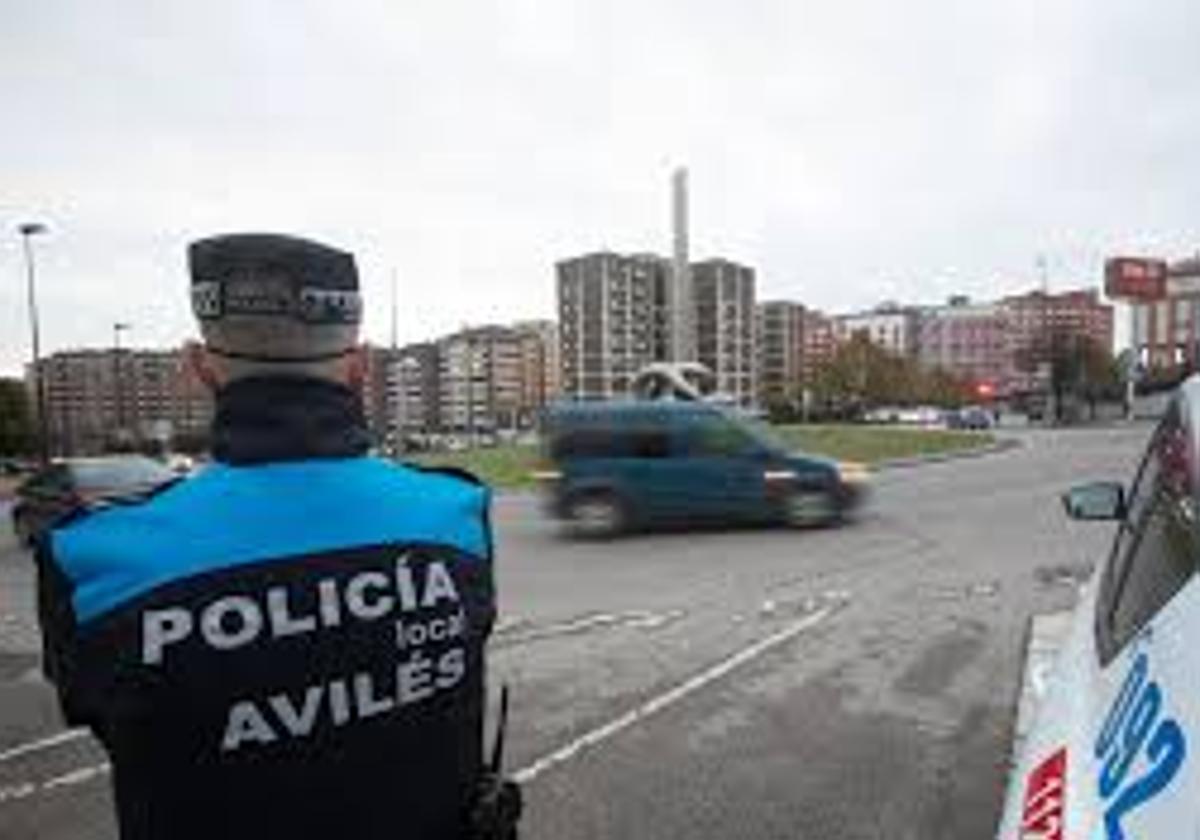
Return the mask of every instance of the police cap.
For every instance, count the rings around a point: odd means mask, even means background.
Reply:
[[[196,241],[188,247],[193,309],[209,350],[225,356],[265,362],[315,362],[345,354],[355,346],[362,312],[357,270],[352,254],[308,240],[276,234],[229,234]]]

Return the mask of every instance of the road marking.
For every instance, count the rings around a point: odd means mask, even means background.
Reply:
[[[498,627],[493,637],[496,646],[509,646],[574,634],[579,634],[596,629],[611,627],[624,627],[649,630],[656,629],[685,615],[683,610],[677,609],[662,613],[639,610],[618,613],[594,613],[553,623],[539,625],[523,620],[512,620],[506,625]]]
[[[111,765],[107,762],[82,767],[42,782],[25,782],[8,786],[0,786],[0,804],[9,801],[18,801],[37,794],[63,788],[72,787],[105,776],[111,772]]]
[[[25,798],[36,792],[39,787],[35,784],[26,782],[15,785],[7,786],[0,786],[0,803],[12,800],[17,800]]]
[[[105,762],[100,764],[83,767],[43,782],[40,786],[40,790],[47,791],[56,788],[77,785],[106,774],[111,770],[110,764]]]
[[[85,737],[89,734],[88,730],[81,728],[77,728],[63,731],[47,737],[13,747],[0,753],[0,763],[5,762],[32,753],[51,748]]]
[[[520,784],[528,783],[549,770],[570,760],[583,750],[598,745],[637,723],[677,703],[689,695],[726,676],[734,670],[817,625],[833,613],[835,608],[827,606],[752,644],[682,683],[618,717],[582,735],[556,750],[541,757],[516,772],[512,777]]]

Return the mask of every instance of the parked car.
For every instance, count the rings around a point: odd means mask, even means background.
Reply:
[[[859,465],[841,464],[817,456],[790,453],[765,430],[716,405],[695,402],[642,401],[579,404],[555,409],[547,415],[547,454],[554,467],[538,474],[546,489],[550,512],[582,536],[610,536],[626,530],[656,525],[746,522],[781,522],[800,527],[835,523],[863,500],[867,471]]]
[[[177,475],[187,475],[193,472],[196,468],[196,462],[194,458],[188,455],[180,453],[173,453],[162,459],[165,466]]]
[[[11,513],[13,528],[19,542],[28,548],[38,535],[60,517],[83,505],[99,503],[105,500],[143,494],[177,478],[177,474],[161,463],[145,456],[123,455],[92,458],[64,459],[52,463],[36,473],[18,487]]]
[[[30,462],[15,458],[5,458],[0,460],[0,475],[8,477],[17,477],[32,472],[35,468]]]
[[[868,423],[881,424],[891,424],[899,422],[902,411],[899,407],[883,406],[869,410],[864,416],[864,421]]]
[[[1105,521],[1116,525],[1110,549],[1096,559],[1096,570],[1082,594],[1031,731],[1011,778],[999,837],[1114,838],[1194,838],[1200,828],[1200,763],[1196,757],[1200,744],[1200,654],[1194,646],[1200,632],[1200,378],[1194,377],[1183,386],[1153,434],[1132,483],[1105,481],[1079,485],[1062,497],[1068,515],[1074,519]]]
[[[977,407],[968,407],[947,414],[947,426],[952,429],[985,430],[992,428],[993,424],[993,415],[985,409]]]

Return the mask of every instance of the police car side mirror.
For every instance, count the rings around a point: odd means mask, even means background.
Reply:
[[[1096,482],[1075,486],[1062,495],[1062,500],[1067,514],[1071,519],[1090,521],[1111,521],[1123,519],[1125,515],[1125,493],[1123,484],[1116,482]]]

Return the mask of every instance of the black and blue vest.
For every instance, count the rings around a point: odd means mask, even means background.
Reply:
[[[127,840],[366,838],[449,840],[463,837],[482,763],[485,643],[495,615],[488,491],[468,476],[400,467],[369,456],[358,395],[343,388],[310,380],[277,378],[240,381],[220,393],[214,431],[214,465],[139,500],[126,500],[81,512],[52,529],[38,550],[46,674],[55,682],[68,722],[91,727],[110,755],[121,836]]]

